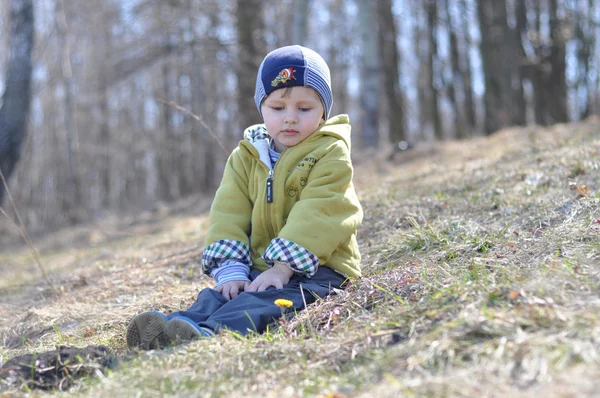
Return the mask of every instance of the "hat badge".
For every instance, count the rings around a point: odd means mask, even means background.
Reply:
[[[280,71],[276,78],[275,79],[271,81],[271,86],[276,87],[280,84],[284,84],[291,80],[291,79],[296,80],[294,73],[297,71],[292,68],[294,67],[289,67]]]

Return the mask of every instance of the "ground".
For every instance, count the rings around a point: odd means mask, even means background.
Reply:
[[[417,147],[386,161],[386,156],[356,152],[356,184],[366,215],[360,234],[363,274],[347,290],[321,301],[264,334],[247,338],[230,333],[171,349],[141,353],[129,352],[123,342],[126,325],[134,314],[147,310],[176,311],[192,303],[199,291],[213,282],[202,274],[198,263],[209,201],[192,198],[151,212],[108,218],[96,223],[66,229],[31,239],[49,279],[45,279],[28,246],[17,242],[15,228],[9,226],[0,242],[0,361],[6,365],[44,355],[51,359],[63,350],[89,349],[108,361],[93,362],[94,356],[76,355],[79,366],[104,370],[61,374],[71,394],[79,396],[239,396],[284,397],[307,396],[351,397],[456,396],[577,397],[598,395],[600,382],[600,122],[592,119],[584,123],[508,129],[489,137]],[[29,381],[0,374],[0,390],[8,395],[24,394],[36,386]],[[62,395],[61,391],[35,392],[40,395]]]

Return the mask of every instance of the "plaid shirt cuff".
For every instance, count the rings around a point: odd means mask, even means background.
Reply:
[[[291,241],[281,238],[276,238],[271,241],[269,246],[262,257],[271,268],[275,262],[280,262],[286,264],[296,273],[302,274],[308,277],[312,277],[316,272],[319,266],[319,259],[311,252],[299,245]]]
[[[213,268],[218,267],[220,263],[226,260],[235,260],[242,263],[251,265],[250,247],[241,241],[233,240],[219,240],[206,247],[203,254],[201,262],[204,273],[210,275]]]

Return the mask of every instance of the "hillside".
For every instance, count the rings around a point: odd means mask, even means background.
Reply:
[[[398,155],[391,163],[356,154],[356,184],[366,213],[360,233],[364,277],[354,281],[347,291],[317,303],[271,332],[245,339],[230,333],[173,349],[136,355],[125,351],[124,331],[132,315],[151,308],[167,312],[178,310],[192,303],[199,290],[212,284],[198,266],[209,203],[191,199],[172,207],[60,231],[38,239],[34,243],[60,297],[56,299],[25,246],[3,245],[0,250],[0,317],[1,355],[3,362],[21,354],[53,350],[57,344],[81,347],[105,345],[123,361],[104,376],[76,380],[71,392],[78,396],[241,396],[282,397],[309,396],[352,397],[449,396],[594,396],[600,388],[600,122],[594,119],[585,123],[504,130],[490,137],[417,148]],[[15,385],[0,385],[0,391],[19,394]]]

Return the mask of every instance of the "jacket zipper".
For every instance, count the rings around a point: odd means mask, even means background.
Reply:
[[[271,217],[270,205],[273,201],[273,190],[274,174],[273,169],[271,169],[267,178],[266,189],[267,190],[266,195],[266,199],[267,203],[265,211],[266,219],[266,225],[270,235],[271,240],[276,236],[272,226]]]
[[[274,173],[273,169],[270,169],[269,172],[266,183],[266,199],[267,203],[272,203],[273,201],[273,189]]]
[[[274,199],[273,195],[274,173],[274,169],[276,165],[284,154],[283,152],[280,157],[280,158],[272,168],[269,168],[268,176],[266,182],[266,199],[267,205],[266,212],[266,222],[269,233],[271,238],[275,238],[275,233],[272,226],[271,219],[270,209],[268,205],[273,203]]]

